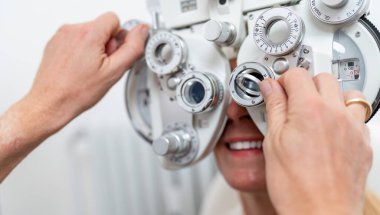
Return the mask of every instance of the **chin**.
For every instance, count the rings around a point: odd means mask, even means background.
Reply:
[[[254,171],[244,170],[236,170],[238,171],[234,171],[222,172],[222,174],[225,179],[230,186],[236,190],[241,191],[239,192],[260,193],[267,193],[266,185],[265,174],[259,173],[255,173]]]
[[[265,161],[263,153],[256,153],[235,154],[222,145],[218,145],[214,151],[219,170],[225,179],[228,184],[233,188],[241,192],[253,192],[258,193],[263,192],[267,192],[266,184],[265,165]]]

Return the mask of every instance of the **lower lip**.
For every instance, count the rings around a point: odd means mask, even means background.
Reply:
[[[261,149],[252,149],[238,150],[234,150],[228,149],[231,154],[236,157],[249,157],[261,155],[263,154],[263,150]]]

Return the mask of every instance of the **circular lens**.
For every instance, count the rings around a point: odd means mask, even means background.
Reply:
[[[254,69],[248,69],[244,71],[239,75],[238,75],[236,79],[236,83],[239,88],[243,93],[243,94],[247,94],[249,96],[256,96],[256,97],[261,95],[260,91],[259,84],[264,78],[262,74],[258,71]]]
[[[259,85],[262,80],[269,78],[274,78],[270,68],[260,63],[253,62],[249,62],[240,65],[233,71],[231,76],[230,83],[230,92],[233,99],[240,105],[246,107],[251,107],[260,105],[264,102],[263,97],[261,93]]]
[[[169,64],[173,57],[173,51],[170,45],[166,43],[165,43],[158,45],[155,51],[155,56],[157,60],[160,64],[165,65]]]
[[[181,81],[178,85],[176,89],[176,96],[178,104],[185,110],[191,113],[200,113],[209,111],[213,109],[223,98],[223,86],[219,82],[217,78],[213,76],[213,74],[197,72],[191,72],[183,76]]]
[[[281,20],[274,20],[274,21],[270,23],[267,29],[267,31],[266,33],[269,40],[274,43],[277,44],[281,43],[287,40],[289,36],[289,30],[288,25],[285,21]]]
[[[253,91],[258,91],[260,90],[258,84],[255,82],[249,79],[244,79],[242,82],[243,86],[244,86],[249,89]]]
[[[189,81],[187,84],[185,91],[185,97],[188,103],[194,105],[196,105],[202,102],[205,96],[205,88],[201,82],[197,81]]]

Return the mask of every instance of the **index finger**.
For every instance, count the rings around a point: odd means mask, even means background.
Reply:
[[[294,104],[298,105],[302,105],[308,98],[319,95],[315,86],[312,78],[308,71],[304,69],[300,68],[294,68],[289,70],[284,74],[280,77],[279,82],[284,89],[288,97],[288,104],[290,105]]]
[[[118,31],[119,33],[120,26],[120,22],[116,14],[112,12],[108,12],[106,13],[101,15],[95,19],[92,23],[94,24],[94,28],[101,34],[101,41],[104,43],[108,42],[114,34],[115,35]]]

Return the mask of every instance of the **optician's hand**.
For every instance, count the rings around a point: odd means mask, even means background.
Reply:
[[[142,55],[145,41],[148,34],[148,30],[147,26],[142,25],[129,32],[120,48],[117,40],[117,36],[121,35],[119,20],[115,14],[111,13],[106,13],[95,20],[84,24],[72,25],[66,25],[62,27],[47,45],[41,65],[33,86],[27,97],[34,105],[51,107],[51,111],[57,112],[60,118],[68,121],[89,108],[99,101],[105,94],[122,76],[127,69]]]
[[[10,108],[4,115],[0,116],[0,183],[7,174],[32,150],[49,136],[57,131],[77,116],[97,103],[116,82],[122,77],[124,73],[143,53],[145,41],[148,35],[148,27],[144,25],[138,26],[129,32],[122,31],[117,16],[112,13],[107,13],[94,20],[83,24],[67,25],[61,27],[47,45],[44,54],[39,70],[31,90],[24,98]]]
[[[364,123],[366,115],[366,108],[360,104],[353,104],[347,107],[345,105],[345,100],[355,98],[364,98],[360,92],[352,92],[342,95],[336,79],[328,73],[321,74],[313,78],[304,69],[293,69],[284,74],[278,81],[272,80],[263,81],[260,86],[265,99],[268,116],[268,132],[265,138],[263,147],[266,161],[267,186],[272,201],[279,214],[337,215],[362,214],[363,199],[366,180],[372,161],[372,150],[370,146],[369,130]]]

